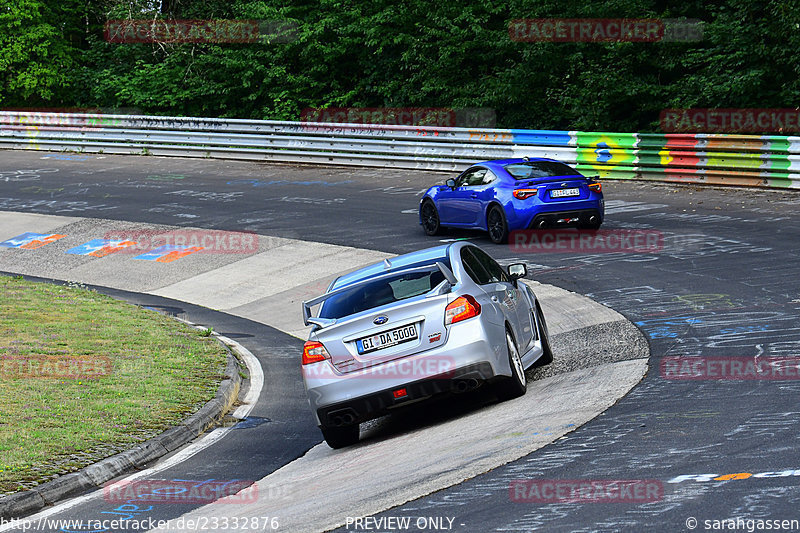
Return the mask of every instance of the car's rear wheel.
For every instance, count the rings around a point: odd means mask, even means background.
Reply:
[[[359,424],[351,424],[346,426],[336,427],[324,427],[320,428],[327,444],[334,449],[338,449],[352,445],[358,442],[359,438]]]
[[[549,333],[543,313],[537,301],[535,305],[535,310],[538,336],[541,342],[543,352],[541,356],[533,365],[535,367],[545,366],[553,362],[553,355],[549,339]]]
[[[595,230],[599,229],[602,223],[601,218],[597,215],[592,215],[587,219],[582,217],[578,225],[578,229]]]
[[[507,348],[512,375],[498,383],[495,390],[496,396],[502,401],[513,399],[524,395],[527,389],[527,381],[521,357],[510,332],[506,331],[506,336]]]
[[[441,230],[440,221],[438,211],[432,200],[425,200],[420,209],[421,220],[423,228],[426,234],[430,236],[434,236],[439,234]]]
[[[582,223],[578,225],[578,229],[590,230],[595,231],[593,230],[598,230],[601,226],[601,222],[591,223],[586,222],[588,223]]]
[[[497,244],[502,244],[507,242],[509,232],[506,218],[503,210],[499,205],[494,205],[489,211],[487,215],[487,228],[492,241]]]

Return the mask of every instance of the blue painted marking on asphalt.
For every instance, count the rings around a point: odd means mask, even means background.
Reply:
[[[232,429],[247,429],[259,426],[265,423],[271,422],[271,419],[264,417],[251,416],[244,419],[240,422],[235,425]]]
[[[192,503],[198,499],[208,499],[207,503],[211,503],[219,497],[231,496],[239,491],[231,490],[229,494],[222,490],[232,484],[236,488],[250,486],[253,482],[249,480],[238,479],[220,480],[213,478],[203,480],[175,479],[168,480],[144,480],[131,482],[131,499],[124,500],[123,504],[108,510],[100,511],[99,515],[114,515],[114,519],[118,525],[135,519],[141,523],[147,523],[145,516],[139,516],[156,508],[152,504],[145,507],[137,504],[154,502],[163,503],[167,501],[180,504],[183,498],[188,503]],[[62,527],[59,531],[63,533],[103,533],[111,530],[112,523],[95,518],[88,518],[83,523],[96,529],[76,529],[69,529]],[[108,501],[113,500],[116,495],[114,483],[105,488],[104,496]],[[146,489],[148,483],[152,483],[157,487],[150,492],[138,493],[135,489],[137,485]],[[124,480],[118,490],[119,494],[125,494],[127,488]],[[195,491],[213,483],[210,491]],[[160,486],[161,481],[175,483],[174,486]],[[128,529],[116,525],[115,529]],[[152,519],[155,525],[159,520]],[[182,497],[183,493],[188,496]]]
[[[17,236],[2,242],[0,242],[0,246],[5,247],[13,248],[17,248],[29,243],[35,240],[40,240],[44,237],[49,236],[46,234],[31,232],[26,232]]]
[[[76,247],[70,249],[65,252],[66,253],[77,255],[89,255],[108,247],[115,247],[125,241],[121,240],[95,239]]]
[[[752,332],[766,331],[770,329],[768,325],[743,325],[730,328],[724,328],[720,330],[719,334],[747,333]]]
[[[663,338],[676,338],[684,332],[690,326],[702,324],[703,320],[697,317],[685,316],[677,317],[650,319],[633,322],[638,326],[642,327],[652,339]]]
[[[261,187],[275,185],[283,185],[322,186],[333,186],[350,183],[354,180],[330,182],[322,180],[308,180],[304,181],[282,180],[276,180],[266,181],[254,179],[241,179],[237,180],[232,180],[227,182],[228,185],[250,185],[253,187]]]
[[[42,156],[41,159],[51,159],[64,160],[85,161],[91,159],[91,156],[82,156],[62,154],[47,154],[49,155]]]
[[[132,259],[155,261],[173,252],[177,252],[187,250],[193,247],[186,246],[164,245],[135,257]]]

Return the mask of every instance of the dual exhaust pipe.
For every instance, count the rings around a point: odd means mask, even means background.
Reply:
[[[466,379],[456,380],[453,385],[453,391],[457,393],[462,393],[470,391],[476,389],[480,384],[477,379],[472,378]]]
[[[344,411],[339,411],[329,414],[328,417],[333,426],[340,427],[350,425],[355,423],[357,419],[355,412],[351,410],[346,410]]]

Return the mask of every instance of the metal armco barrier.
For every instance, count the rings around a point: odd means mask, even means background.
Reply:
[[[800,189],[800,137],[709,134],[650,134],[498,129],[445,128],[421,126],[372,125],[177,117],[18,112],[0,112],[0,148],[256,160],[292,163],[310,163],[451,171],[460,170],[477,161],[527,156],[555,158],[571,164],[586,174],[615,179],[630,179],[688,183]]]

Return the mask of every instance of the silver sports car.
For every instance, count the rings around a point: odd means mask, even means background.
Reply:
[[[526,390],[525,368],[551,363],[552,357],[545,319],[536,297],[527,285],[517,281],[528,273],[525,264],[511,264],[506,271],[482,249],[463,241],[394,257],[337,278],[324,295],[303,303],[304,323],[313,327],[302,354],[302,372],[311,407],[326,441],[334,449],[358,442],[360,423],[389,413],[394,409],[443,393],[468,391],[489,383],[501,400],[522,396]]]

